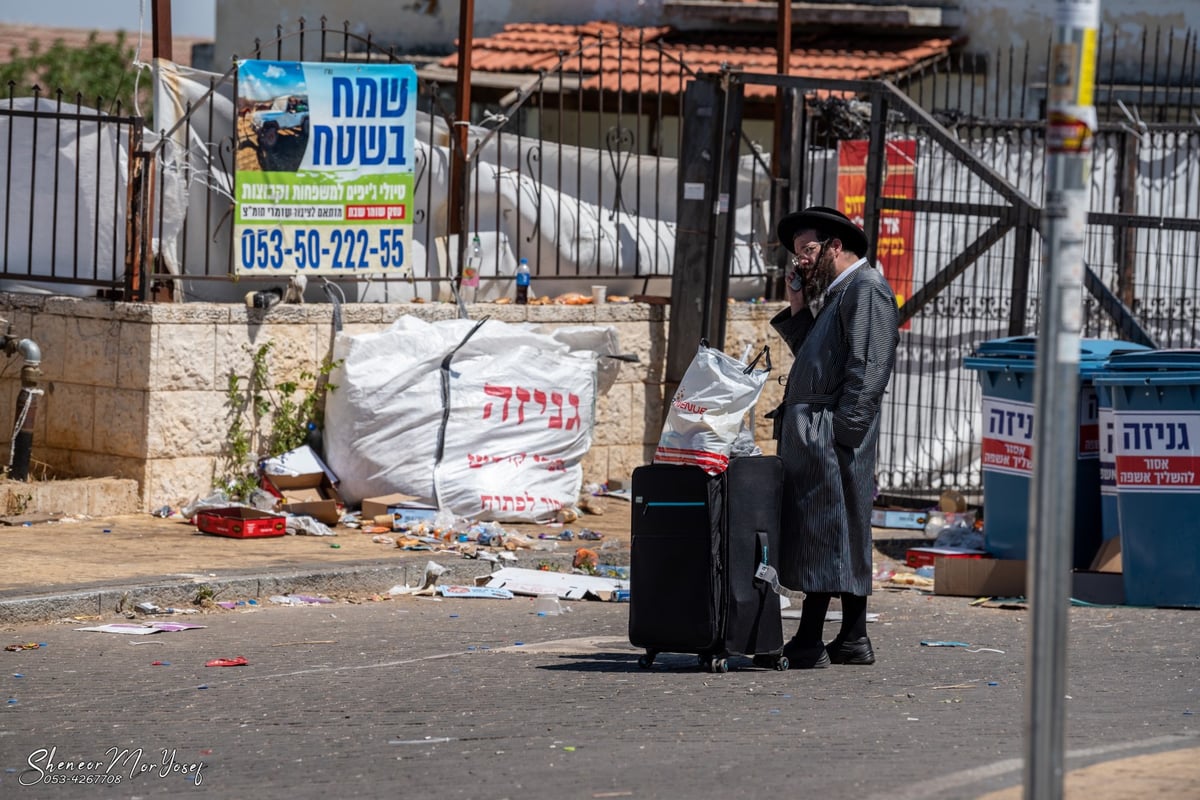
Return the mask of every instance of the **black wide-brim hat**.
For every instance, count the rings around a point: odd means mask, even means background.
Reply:
[[[797,233],[806,229],[811,229],[829,234],[841,240],[846,248],[860,255],[866,255],[868,248],[867,236],[864,231],[844,214],[834,208],[819,206],[813,206],[804,210],[787,215],[780,219],[777,226],[777,232],[780,243],[790,252],[794,252],[794,240]]]

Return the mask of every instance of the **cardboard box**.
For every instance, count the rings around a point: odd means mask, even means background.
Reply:
[[[1123,573],[1121,555],[1121,542],[1119,537],[1115,537],[1104,542],[1094,558],[1089,571],[1097,572],[1118,573]]]
[[[1025,595],[1025,585],[1027,562],[1023,560],[984,558],[959,558],[942,556],[935,559],[934,580],[934,594],[939,595],[974,597],[1020,597]]]
[[[361,517],[366,521],[382,515],[392,515],[397,523],[408,524],[423,521],[432,521],[436,516],[438,510],[436,506],[425,502],[415,496],[399,493],[395,493],[366,499],[361,502]]]
[[[265,475],[264,477],[282,498],[281,509],[291,514],[310,516],[327,525],[333,526],[339,523],[341,515],[339,509],[342,501],[335,486],[326,473],[321,472],[296,475]]]
[[[914,547],[906,550],[906,563],[908,567],[919,568],[925,566],[934,566],[936,557],[957,558],[990,558],[986,551],[976,549],[947,547]]]
[[[871,524],[873,527],[924,530],[928,516],[928,512],[893,508],[885,508],[883,509],[872,509]]]
[[[1124,581],[1122,567],[1120,537],[1115,537],[1104,542],[1094,558],[1089,570],[1075,570],[1072,574],[1072,590],[1071,597],[1076,600],[1097,605],[1125,605]]]

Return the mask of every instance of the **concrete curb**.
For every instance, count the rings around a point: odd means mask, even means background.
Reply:
[[[250,599],[266,604],[269,596],[291,594],[327,595],[333,597],[361,594],[382,594],[398,584],[418,585],[423,578],[426,562],[433,561],[448,569],[437,582],[441,584],[473,584],[476,577],[484,576],[503,566],[531,568],[528,563],[501,562],[498,566],[486,560],[449,558],[447,554],[421,553],[416,557],[408,558],[387,565],[374,561],[293,569],[255,571],[204,578],[173,576],[131,579],[126,583],[98,585],[59,593],[0,596],[0,624],[38,623],[79,616],[114,615],[133,610],[138,603],[149,602],[161,607],[191,608],[201,587],[209,587],[217,602]],[[551,564],[559,570],[570,571],[572,554],[545,553],[538,561]]]

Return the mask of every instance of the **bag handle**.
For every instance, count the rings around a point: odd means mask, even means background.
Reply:
[[[765,357],[765,364],[764,369],[769,372],[772,368],[772,363],[770,357],[769,345],[765,345],[760,351],[743,371],[743,374],[750,374],[759,360]]]
[[[764,369],[769,372],[773,367],[770,357],[769,344],[764,346],[743,371],[743,374],[750,374],[754,369],[759,360],[765,357],[765,364]],[[709,349],[710,345],[707,338],[700,338],[700,344],[701,348]]]

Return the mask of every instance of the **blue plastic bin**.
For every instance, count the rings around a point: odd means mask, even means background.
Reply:
[[[1113,443],[1124,585],[1127,604],[1143,606],[1200,607],[1200,398],[1200,350],[1157,350],[1114,357],[1096,383],[1109,390],[1113,411]]]
[[[1033,387],[1037,337],[1022,336],[997,339],[983,343],[971,357],[964,358],[964,367],[978,371],[983,397],[983,469],[985,550],[1001,559],[1025,559],[1027,555],[1029,499],[1032,477],[1034,420]],[[1072,564],[1076,568],[1088,568],[1102,542],[1099,454],[1099,410],[1093,379],[1103,372],[1111,357],[1119,353],[1147,348],[1124,341],[1084,339],[1080,342],[1078,434]]]

